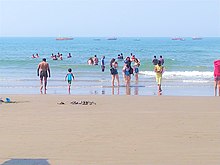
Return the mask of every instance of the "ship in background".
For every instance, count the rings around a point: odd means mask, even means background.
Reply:
[[[204,38],[200,37],[192,37],[192,40],[202,40]]]
[[[69,37],[60,37],[56,38],[56,40],[73,40],[75,38]]]
[[[179,37],[174,37],[176,38],[172,38],[172,40],[177,40],[184,41],[186,39]]]
[[[117,38],[115,37],[109,37],[111,38],[107,38],[107,40],[117,40]]]

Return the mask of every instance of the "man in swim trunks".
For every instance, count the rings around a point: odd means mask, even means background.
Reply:
[[[37,70],[37,76],[40,76],[40,81],[41,85],[40,90],[42,94],[43,84],[43,79],[44,81],[44,92],[46,95],[47,85],[47,79],[48,75],[50,78],[50,70],[49,65],[46,61],[46,58],[44,58],[43,57],[42,62],[39,63]]]

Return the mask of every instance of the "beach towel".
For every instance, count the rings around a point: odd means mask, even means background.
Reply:
[[[215,60],[214,63],[214,77],[220,76],[220,60]]]

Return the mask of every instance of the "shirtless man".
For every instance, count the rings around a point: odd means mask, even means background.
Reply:
[[[43,84],[43,78],[44,80],[44,93],[46,94],[47,87],[46,89],[47,83],[47,79],[48,75],[50,78],[50,70],[49,65],[46,61],[46,58],[44,58],[43,57],[42,62],[39,63],[37,71],[37,76],[40,76],[40,81],[41,85],[40,90],[42,94]]]

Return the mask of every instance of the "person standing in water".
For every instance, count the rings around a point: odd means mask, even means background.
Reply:
[[[152,61],[152,64],[156,66],[158,64],[158,60],[156,56],[155,55]]]
[[[94,55],[93,62],[94,60],[94,65],[98,65],[99,60],[98,59],[96,55]]]
[[[119,83],[119,77],[117,67],[118,69],[118,63],[114,60],[116,59],[112,59],[110,63],[110,68],[111,66],[110,71],[112,78],[112,82],[111,80],[112,84],[112,87],[116,86],[114,84],[114,82],[116,78],[118,88],[120,84]]]
[[[68,84],[68,92],[70,95],[70,89],[72,80],[74,80],[74,76],[72,72],[72,69],[70,68],[69,67],[68,72],[65,77],[65,82],[67,78]]]
[[[135,80],[138,81],[138,77],[140,64],[140,60],[136,58],[135,58],[133,62],[134,63],[133,66],[134,70],[133,68],[135,75]]]
[[[40,90],[41,94],[42,92],[43,86],[44,86],[44,94],[46,94],[47,86],[47,79],[49,75],[49,77],[51,76],[50,72],[50,68],[48,63],[46,62],[46,58],[44,58],[41,60],[43,61],[38,64],[37,72],[37,76],[40,76],[40,85],[41,83]],[[43,85],[43,81],[44,81],[44,85]]]
[[[105,56],[103,56],[101,60],[101,68],[103,73],[105,69],[105,60],[104,62]]]
[[[164,65],[164,61],[163,56],[160,56],[159,61],[161,61],[161,65]]]
[[[219,97],[220,95],[220,60],[215,60],[214,63],[214,95],[217,96],[217,92]]]
[[[164,67],[161,65],[161,61],[158,61],[158,63],[154,68],[154,70],[156,74],[156,81],[158,85],[158,91],[159,93],[162,92],[161,85],[162,79],[162,75]]]

